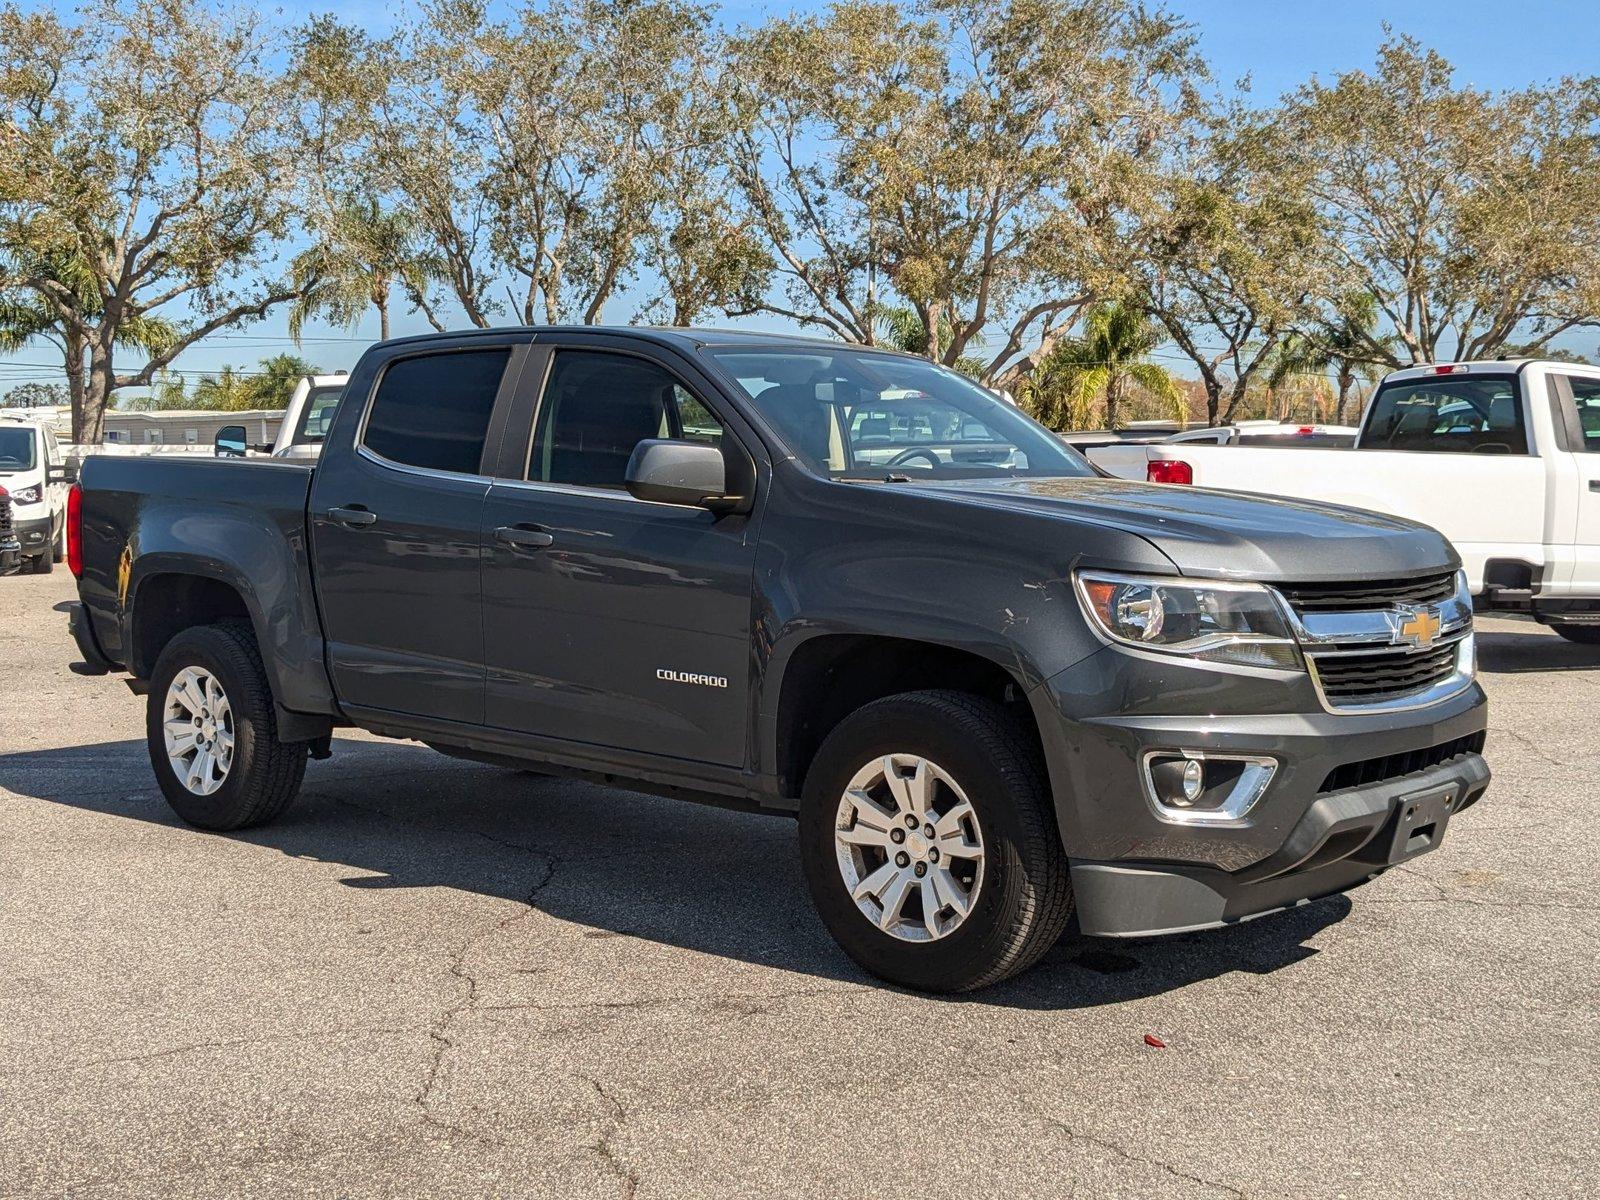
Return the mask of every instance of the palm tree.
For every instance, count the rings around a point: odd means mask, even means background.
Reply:
[[[369,307],[378,311],[381,339],[390,337],[389,305],[392,288],[399,283],[413,293],[421,291],[437,273],[414,247],[413,223],[405,213],[383,211],[376,199],[368,198],[347,202],[330,214],[320,241],[294,259],[291,269],[294,286],[302,294],[289,311],[289,332],[298,344],[305,321],[319,317],[353,330]]]
[[[1334,412],[1334,424],[1344,424],[1349,395],[1358,380],[1372,381],[1384,367],[1371,358],[1373,344],[1387,345],[1399,341],[1392,336],[1376,337],[1375,330],[1378,320],[1376,304],[1370,293],[1345,298],[1332,321],[1309,331],[1292,333],[1275,352],[1267,381],[1270,389],[1277,389],[1291,377],[1298,375],[1319,375],[1332,371],[1337,385]]]
[[[913,309],[907,306],[874,305],[871,315],[878,344],[890,348],[940,361],[942,353],[949,345],[953,332],[947,317],[940,317],[938,331],[939,353],[930,353],[928,333],[922,317]],[[972,356],[962,356],[952,365],[955,370],[974,378],[980,378],[986,364]]]
[[[1115,300],[1097,305],[1085,316],[1081,336],[1062,340],[1049,352],[1030,375],[1024,387],[1024,399],[1037,417],[1053,428],[1083,428],[1090,423],[1096,400],[1103,396],[1105,427],[1115,429],[1130,385],[1137,386],[1164,404],[1175,419],[1184,423],[1188,415],[1186,399],[1170,373],[1147,358],[1160,343],[1161,336],[1138,308]]]

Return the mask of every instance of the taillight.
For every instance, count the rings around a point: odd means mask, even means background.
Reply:
[[[80,578],[83,570],[81,524],[82,494],[80,485],[74,483],[68,493],[66,509],[66,554],[68,567],[73,576]]]
[[[1192,467],[1187,462],[1180,460],[1152,460],[1147,463],[1147,481],[1157,483],[1191,485],[1193,481]]]

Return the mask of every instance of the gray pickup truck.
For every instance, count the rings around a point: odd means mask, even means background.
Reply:
[[[69,560],[80,585],[71,625],[87,671],[121,670],[147,699],[149,756],[163,792],[185,821],[219,831],[265,822],[284,810],[340,725],[422,742],[446,754],[799,818],[800,854],[818,913],[844,949],[870,972],[920,989],[970,990],[1027,969],[1075,919],[1085,935],[1138,936],[1222,925],[1351,888],[1440,842],[1448,822],[1485,792],[1486,699],[1475,679],[1471,608],[1455,554],[1441,536],[1418,524],[1340,508],[1106,479],[1039,425],[965,378],[917,358],[816,340],[738,333],[540,328],[478,331],[386,342],[355,367],[317,463],[90,457],[69,503]]]

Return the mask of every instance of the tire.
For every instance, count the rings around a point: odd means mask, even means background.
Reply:
[[[53,563],[58,564],[65,562],[66,556],[66,527],[65,514],[63,514],[60,526],[55,533],[50,558]]]
[[[996,703],[960,692],[926,691],[887,697],[848,715],[826,738],[807,774],[800,816],[801,859],[817,912],[841,947],[864,969],[890,982],[930,992],[963,992],[990,985],[1030,968],[1060,938],[1074,908],[1068,868],[1039,751],[1018,722]],[[930,765],[932,810],[943,814],[935,838],[916,840],[904,829],[898,844],[857,847],[836,840],[842,828],[872,840],[890,810],[899,824],[907,813],[884,765],[889,762],[913,795],[918,759]],[[859,887],[890,869],[888,850],[910,850],[928,873],[906,883],[918,891],[914,902],[909,893],[889,931],[883,927],[893,882],[858,905],[845,873],[851,870]],[[962,916],[953,904],[938,909],[930,923],[922,889],[940,861],[947,867],[971,908]],[[958,836],[948,824],[963,794],[977,823]],[[845,799],[853,785],[881,801],[875,815]],[[964,859],[961,844],[981,847],[981,877],[975,859]]]
[[[52,550],[34,557],[31,561],[31,573],[38,575],[52,573],[55,561]]]
[[[279,742],[270,688],[252,630],[240,621],[187,629],[174,637],[161,653],[151,675],[147,706],[147,744],[156,779],[171,807],[186,823],[212,831],[232,831],[266,823],[280,815],[298,793],[306,766],[309,744]],[[181,720],[195,710],[171,693],[175,679],[189,671],[191,685],[210,677],[227,703],[203,706],[211,719],[199,727],[217,745],[225,734],[232,737],[231,751],[216,750],[198,788],[191,788],[178,774],[168,750],[165,728],[171,703]],[[199,751],[179,761],[200,767]]]

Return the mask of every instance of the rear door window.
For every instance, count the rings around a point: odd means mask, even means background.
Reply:
[[[361,444],[394,464],[461,474],[479,474],[487,431],[510,350],[502,348],[414,356],[393,361],[384,371],[366,418]]]
[[[324,440],[344,390],[342,386],[313,387],[309,392],[302,412],[300,425],[293,440],[293,445],[320,445]]]
[[[1384,386],[1377,392],[1361,441],[1364,448],[1416,451],[1526,455],[1529,451],[1515,376],[1457,375],[1406,381]]]
[[[586,351],[561,351],[556,354],[540,408],[527,476],[531,481],[613,489],[623,489],[627,465],[638,442],[649,439],[687,440],[720,447],[725,433],[722,424],[699,399],[685,389],[665,368],[651,361],[627,355]]]
[[[1581,432],[1582,442],[1573,448],[1579,452],[1600,453],[1600,379],[1575,376],[1564,376],[1570,390],[1578,428]]]

